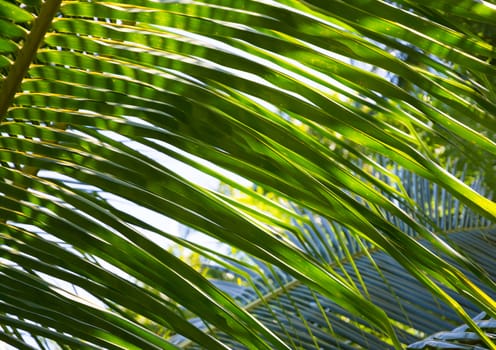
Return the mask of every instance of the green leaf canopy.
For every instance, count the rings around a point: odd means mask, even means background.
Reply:
[[[473,1],[441,1],[431,5],[409,1],[183,0],[173,1],[0,1],[0,279],[0,340],[20,348],[61,346],[115,349],[176,349],[170,335],[180,335],[206,349],[230,348],[218,335],[219,331],[249,349],[286,349],[295,347],[243,305],[160,242],[173,242],[244,278],[240,283],[285,286],[276,276],[287,276],[305,286],[316,299],[327,298],[347,312],[346,322],[362,332],[398,349],[405,345],[397,334],[418,330],[416,324],[403,324],[369,294],[355,254],[369,256],[369,267],[382,271],[370,254],[379,249],[468,324],[490,349],[496,346],[473,320],[469,308],[452,295],[459,295],[492,317],[496,317],[495,284],[486,267],[449,238],[448,231],[478,227],[493,241],[496,206],[491,196],[496,149],[496,107],[494,41],[496,9],[493,3]],[[167,224],[146,218],[144,211],[179,222],[238,251],[228,255],[199,240],[178,237]],[[246,203],[203,185],[185,169],[219,180],[250,200]],[[315,241],[300,228],[306,224],[316,230],[324,222],[341,227]],[[335,334],[324,308],[320,307],[324,334]],[[405,174],[424,184],[420,193]],[[352,268],[357,277],[347,276],[345,265]],[[301,320],[301,305],[291,312]],[[339,251],[325,248],[332,241]],[[347,243],[338,234],[346,231]],[[315,252],[327,249],[326,257]]]

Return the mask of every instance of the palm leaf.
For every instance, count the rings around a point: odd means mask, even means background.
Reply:
[[[488,349],[481,344],[480,345],[480,340],[475,334],[470,331],[466,325],[455,328],[450,332],[440,332],[425,339],[409,346],[409,349]],[[486,313],[482,313],[473,318],[478,325],[494,338],[493,331],[496,325],[493,318],[487,318]]]
[[[432,346],[439,335],[420,341],[427,334],[439,332],[459,323],[461,318],[446,303],[435,297],[396,262],[382,252],[378,252],[365,242],[358,241],[349,231],[335,223],[330,223],[305,211],[312,223],[299,226],[305,245],[300,244],[300,239],[288,232],[294,242],[301,249],[330,264],[344,276],[351,278],[356,285],[362,285],[363,291],[394,320],[400,340],[406,344],[417,342],[415,346]],[[264,265],[264,270],[273,283],[268,284],[254,274],[254,287],[242,286],[235,282],[220,281],[216,284],[243,303],[249,311],[294,348],[315,349],[390,348],[389,344],[377,338],[366,322],[356,318],[337,304],[313,291],[279,270],[273,270]],[[416,204],[425,210],[425,217],[438,229],[448,233],[449,242],[488,271],[492,270],[493,262],[483,252],[494,246],[494,229],[480,229],[491,225],[483,217],[463,207],[458,200],[448,196],[427,181],[406,171],[397,170],[409,193],[416,197]],[[480,308],[461,295],[447,291],[450,295],[474,317]],[[236,349],[244,347],[225,334],[219,334],[220,340]],[[492,290],[474,275],[465,270],[466,274],[490,295]],[[440,213],[432,211],[431,205],[438,196],[441,203]],[[176,337],[175,341],[183,347],[191,343],[183,337]],[[404,226],[404,231],[415,236],[415,232]],[[472,185],[478,191],[482,190],[479,182]],[[478,336],[472,333],[471,338],[481,340]],[[494,280],[494,274],[489,272],[489,279]],[[214,265],[209,268],[221,268]]]
[[[427,15],[420,5],[357,1],[178,1],[162,2],[129,0],[117,2],[27,1],[16,4],[0,1],[1,89],[0,97],[1,257],[0,311],[2,318],[2,340],[18,347],[31,341],[21,333],[27,331],[42,345],[45,337],[65,346],[103,348],[176,348],[152,329],[156,324],[210,349],[226,348],[227,344],[187,319],[196,316],[250,349],[285,349],[297,343],[288,343],[227,294],[157,242],[157,237],[172,240],[249,277],[238,265],[250,270],[275,269],[344,309],[351,319],[360,318],[373,335],[398,348],[405,339],[393,328],[395,321],[364,288],[364,280],[355,280],[309,250],[322,249],[283,217],[277,219],[205,188],[177,169],[177,161],[229,182],[225,170],[253,182],[287,202],[339,225],[359,244],[382,250],[456,312],[489,345],[491,341],[472,320],[469,310],[440,288],[439,284],[495,316],[494,283],[483,268],[466,257],[458,246],[446,241],[415,204],[415,195],[407,191],[399,176],[375,159],[379,155],[421,176],[491,222],[496,216],[496,203],[466,184],[459,173],[451,174],[435,155],[443,147],[469,166],[471,177],[490,169],[495,152],[495,103],[491,80],[494,47],[483,38],[468,34],[463,27],[448,26],[438,19],[442,4]],[[206,246],[175,237],[168,228],[133,213],[139,209],[154,212],[188,226],[260,260],[258,268],[234,257],[229,260]],[[466,20],[490,24],[495,12],[489,4],[475,4]],[[409,82],[414,88],[392,83],[386,74],[370,72],[368,65]],[[253,198],[262,198],[238,182],[234,187]],[[109,197],[132,203],[134,209],[123,210]],[[296,235],[305,250],[284,234],[286,228]],[[407,233],[412,231],[430,243],[428,248]],[[301,213],[294,216],[299,224],[313,221]],[[273,210],[281,210],[280,203],[262,199]],[[475,274],[487,287],[474,285],[470,274]],[[397,57],[394,50],[411,56],[410,62]],[[73,295],[83,293],[94,305]],[[446,12],[445,17],[458,16],[460,11]],[[345,268],[338,254],[331,258]],[[350,265],[355,272],[359,263],[352,260]],[[344,257],[350,259],[352,253],[346,247]]]

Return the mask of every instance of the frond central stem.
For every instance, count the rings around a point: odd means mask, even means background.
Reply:
[[[15,61],[10,70],[6,80],[4,82],[0,96],[0,123],[2,122],[23,79],[24,78],[31,63],[34,59],[37,51],[59,8],[62,0],[46,0],[43,4],[39,15],[35,20],[31,29]]]

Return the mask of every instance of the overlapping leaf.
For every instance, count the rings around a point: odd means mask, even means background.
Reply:
[[[1,339],[16,345],[21,340],[13,330],[20,329],[67,344],[80,341],[96,347],[174,347],[145,327],[151,323],[170,329],[208,348],[226,348],[218,339],[185,320],[194,314],[252,349],[289,347],[223,292],[144,233],[145,228],[216,260],[216,253],[203,246],[178,240],[166,229],[119,209],[104,198],[107,193],[178,221],[279,268],[360,318],[396,346],[401,347],[387,314],[373,302],[362,288],[283,236],[282,229],[295,230],[289,222],[256,211],[200,186],[169,164],[172,157],[225,181],[229,177],[212,166],[223,168],[347,228],[354,235],[387,252],[470,323],[470,317],[458,303],[437,287],[438,282],[468,298],[494,316],[496,309],[493,299],[441,256],[441,252],[477,275],[494,291],[494,284],[482,269],[445,242],[428,223],[415,216],[415,201],[392,171],[372,160],[377,153],[448,190],[466,205],[491,220],[496,217],[496,204],[444,169],[444,164],[434,158],[435,140],[443,139],[447,147],[471,147],[484,157],[470,163],[476,174],[480,163],[486,164],[496,154],[495,99],[491,99],[490,86],[465,80],[466,74],[494,74],[495,68],[489,62],[495,49],[482,39],[449,28],[418,11],[379,1],[176,1],[132,1],[104,2],[46,1],[37,13],[36,4],[17,6],[6,2],[0,20],[0,47],[6,67],[2,86],[0,135],[2,238],[2,277],[6,282],[0,292],[5,336]],[[91,308],[63,294],[47,276],[79,286],[104,305],[106,309]],[[470,11],[478,18],[491,19],[494,11],[489,5],[478,5]],[[413,90],[391,83],[386,74],[395,75],[415,86]],[[431,243],[428,249],[404,232],[412,229]],[[26,9],[39,14],[27,39],[22,38],[32,16]],[[63,314],[91,326],[52,321]],[[418,63],[403,62],[399,53],[411,55]],[[238,184],[233,184],[248,195],[260,196]],[[384,70],[381,74],[370,72],[367,65]],[[264,200],[275,211],[281,205]],[[126,310],[139,314],[142,319],[130,317]],[[53,316],[44,312],[54,304]],[[194,156],[210,163],[197,163]],[[37,293],[41,297],[26,304]],[[80,338],[72,340],[61,333]]]

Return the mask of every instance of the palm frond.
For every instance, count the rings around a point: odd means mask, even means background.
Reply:
[[[478,350],[489,349],[480,343],[480,338],[469,329],[465,324],[454,329],[450,332],[446,331],[437,333],[423,340],[409,346],[408,349],[473,349]],[[484,329],[486,333],[490,335],[494,340],[494,330],[496,326],[495,320],[487,317],[486,313],[482,313],[473,318],[478,326]]]
[[[301,237],[288,232],[294,244],[320,261],[325,261],[347,278],[389,315],[403,344],[417,343],[411,346],[434,346],[437,335],[421,341],[426,335],[446,330],[461,322],[460,316],[442,300],[433,296],[429,290],[386,254],[378,251],[366,241],[358,239],[345,228],[314,215],[307,210],[302,211],[294,208],[301,214],[310,218],[311,224],[300,225],[294,220]],[[264,278],[255,273],[251,274],[251,287],[228,281],[215,281],[218,286],[244,304],[249,311],[293,348],[304,349],[384,349],[392,347],[383,339],[379,339],[368,323],[354,316],[335,303],[310,289],[282,271],[257,261],[258,265],[263,268]],[[476,275],[462,267],[458,266],[469,278],[487,293],[493,296],[494,290],[491,281],[495,280],[493,259],[484,252],[494,249],[496,231],[493,224],[478,214],[466,208],[457,200],[424,179],[402,169],[395,169],[409,194],[414,198],[417,208],[422,208],[424,221],[431,223],[433,230],[440,232],[447,241],[472,262],[481,267],[483,272]],[[475,305],[463,296],[446,290],[449,295],[473,317],[478,313],[480,306]],[[244,348],[227,334],[216,334],[222,342],[236,349]],[[182,337],[176,337],[175,342],[183,348],[191,344]],[[405,232],[418,237],[416,233],[403,223],[397,223]],[[480,179],[471,186],[478,192],[485,190]],[[471,339],[481,339],[472,332]],[[429,249],[433,249],[429,243],[422,242]],[[487,277],[479,279],[485,272]],[[453,260],[448,260],[452,264],[457,265]],[[186,348],[198,348],[193,345]]]
[[[457,294],[495,317],[494,283],[484,269],[467,258],[455,240],[446,240],[437,229],[495,221],[496,205],[488,193],[480,193],[462,176],[490,180],[496,149],[493,43],[467,29],[483,25],[490,29],[496,10],[488,3],[470,2],[466,23],[452,24],[461,10],[446,10],[445,1],[437,6],[405,2],[365,1],[281,1],[187,0],[161,2],[144,0],[96,1],[25,0],[17,2],[0,0],[0,195],[0,291],[1,341],[20,347],[50,339],[62,347],[117,348],[177,348],[155,328],[178,334],[208,349],[226,349],[226,344],[204,328],[212,327],[250,349],[287,349],[298,345],[298,337],[289,342],[210,281],[159,242],[175,242],[248,278],[253,271],[277,288],[283,288],[289,277],[316,297],[333,301],[356,328],[399,349],[406,338],[394,319],[356,273],[360,264],[349,242],[365,255],[371,245],[385,253],[451,308],[489,345],[491,341],[471,318],[472,309],[444,291]],[[182,171],[189,166],[223,181],[235,174],[276,195],[281,201],[262,199],[264,205],[285,215],[275,217],[205,187]],[[222,254],[203,244],[177,238],[165,223],[172,219],[242,252],[256,260],[258,265]],[[421,176],[431,194],[430,214],[416,204],[425,193],[408,190],[391,164]],[[298,335],[317,346],[316,330],[298,307],[299,330]],[[332,227],[341,256],[317,236],[321,218]],[[448,156],[467,165],[467,172],[449,172]],[[253,199],[264,197],[234,179],[236,189]],[[292,224],[286,202],[304,211],[295,214]],[[445,208],[435,200],[449,203],[452,195],[457,206]],[[316,302],[320,315],[326,315],[324,303]],[[163,219],[160,223],[148,220],[144,213]],[[305,223],[314,229],[313,233],[297,228]],[[484,283],[480,286],[472,282],[472,274]],[[300,299],[284,301],[293,307]],[[464,212],[470,209],[485,220]],[[117,201],[133,205],[124,209]],[[200,324],[188,322],[198,316]]]

